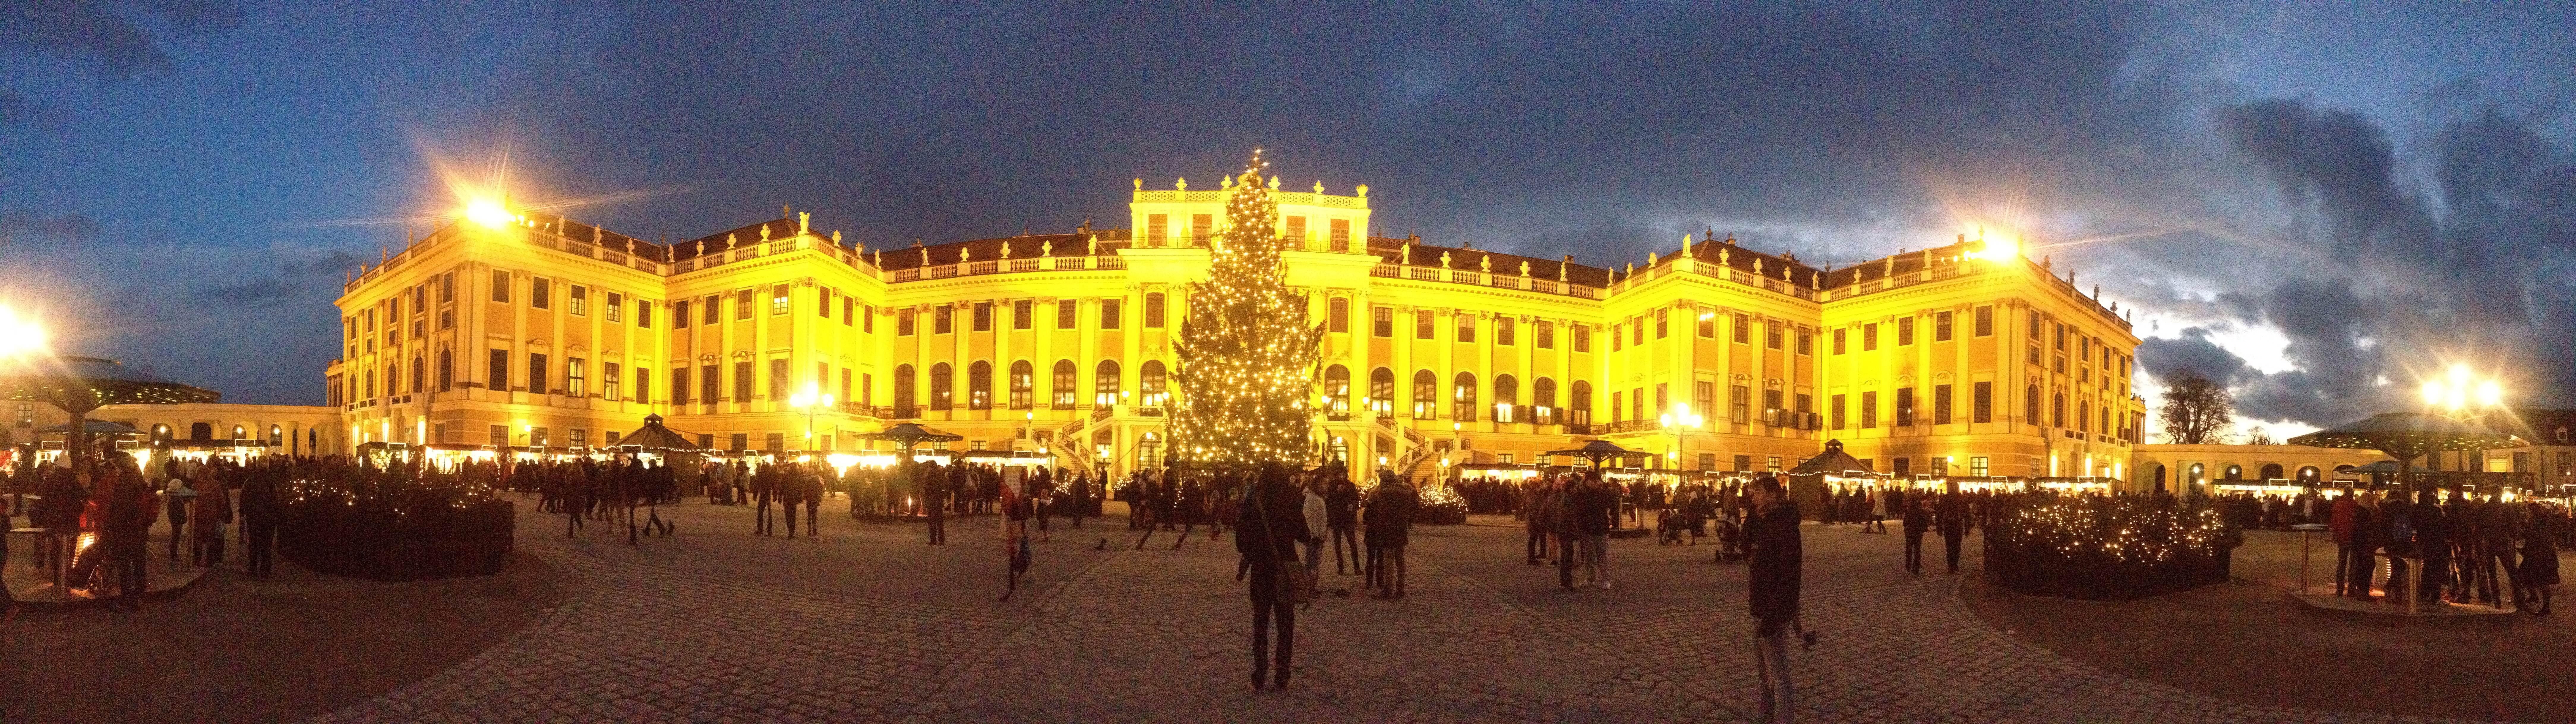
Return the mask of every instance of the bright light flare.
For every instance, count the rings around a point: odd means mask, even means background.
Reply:
[[[500,229],[518,222],[518,217],[510,212],[506,206],[496,199],[486,198],[476,198],[467,202],[463,214],[467,220],[490,229]]]
[[[46,333],[32,318],[20,318],[13,308],[0,304],[0,361],[14,360],[39,353],[46,345]]]
[[[2018,240],[2006,235],[2001,234],[1980,239],[1981,245],[1969,253],[1971,257],[1994,262],[2008,261],[2020,258],[2021,246]]]
[[[2446,409],[2455,414],[2474,407],[2489,408],[2501,406],[2503,402],[2503,390],[2500,382],[2492,378],[2479,379],[2467,364],[2454,363],[2443,372],[2425,381],[2421,387],[2420,392],[2427,406]]]

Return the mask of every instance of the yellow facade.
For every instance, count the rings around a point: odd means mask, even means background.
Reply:
[[[967,436],[962,448],[1050,450],[1064,463],[1121,472],[1157,462],[1188,284],[1206,276],[1206,238],[1223,215],[1224,189],[1146,189],[1136,182],[1128,227],[873,250],[846,243],[795,215],[665,247],[559,218],[530,215],[493,227],[463,221],[442,229],[349,282],[341,299],[345,356],[327,372],[352,445],[375,441],[568,446],[605,445],[652,413],[720,448],[853,450],[868,447],[854,436],[906,419]],[[1724,470],[1787,468],[1836,437],[1884,471],[1994,475],[2123,477],[2142,407],[2126,386],[2136,339],[2122,319],[2037,263],[1971,258],[1969,241],[1830,271],[1722,241],[1701,240],[1616,269],[1372,235],[1367,186],[1341,196],[1315,190],[1278,192],[1289,282],[1311,291],[1310,318],[1323,326],[1318,447],[1369,467],[1435,474],[1443,464],[1560,463],[1540,455],[1595,435],[1659,454],[1655,467]],[[837,405],[796,408],[800,393],[831,394]]]

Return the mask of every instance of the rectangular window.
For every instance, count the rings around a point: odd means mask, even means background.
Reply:
[[[530,353],[528,357],[527,384],[528,391],[535,394],[546,394],[550,392],[551,379],[549,372],[547,355],[540,353]]]
[[[1426,340],[1435,338],[1435,317],[1432,311],[1424,309],[1415,311],[1416,331],[1416,338]]]
[[[1747,344],[1751,342],[1750,332],[1752,320],[1748,314],[1742,313],[1735,313],[1732,320],[1734,327],[1732,336],[1734,343]]]
[[[1953,340],[1953,313],[1949,311],[1939,311],[1934,314],[1935,325],[1934,338],[1935,342],[1949,341]]]
[[[1056,330],[1072,330],[1078,328],[1078,300],[1068,299],[1058,299],[1055,305],[1057,315]]]
[[[1696,333],[1698,337],[1706,339],[1714,339],[1716,335],[1716,314],[1712,312],[1700,312],[1697,318]]]
[[[734,364],[733,375],[733,400],[738,403],[747,403],[752,400],[755,387],[755,369],[752,361],[739,361]]]
[[[1099,328],[1105,330],[1113,330],[1120,329],[1121,323],[1121,304],[1122,300],[1113,298],[1101,300],[1099,315]]]
[[[1651,313],[1654,319],[1655,336],[1658,340],[1668,338],[1669,316],[1669,311],[1660,309]]]
[[[1027,330],[1032,328],[1034,312],[1034,300],[1022,299],[1013,301],[1013,330]]]
[[[621,365],[617,363],[603,363],[602,367],[601,386],[600,390],[602,398],[615,401],[622,392]]]
[[[1845,406],[1846,396],[1841,394],[1831,395],[1828,412],[1831,418],[1830,427],[1835,430],[1841,430],[1846,429]]]
[[[1789,426],[1794,424],[1781,419],[1786,416],[1783,407],[1783,391],[1778,389],[1766,389],[1763,394],[1763,408],[1765,412],[1765,424],[1776,426]]]
[[[1970,475],[1976,477],[1985,477],[1990,475],[1989,458],[1982,456],[1973,456],[1970,462]]]
[[[506,303],[511,301],[512,276],[510,272],[501,270],[496,270],[491,273],[491,301],[496,302]]]
[[[845,367],[841,371],[839,380],[837,400],[845,404],[861,404],[863,400],[852,396],[852,384],[853,374],[851,369]]]
[[[690,302],[686,300],[673,301],[671,306],[672,320],[672,326],[676,329],[684,329],[689,327],[691,322],[690,309]]]
[[[1833,331],[1832,337],[1831,352],[1835,355],[1842,355],[1846,353],[1846,336],[1847,328],[1838,328]]]
[[[1334,297],[1328,303],[1328,332],[1343,333],[1348,332],[1350,303],[1347,298]]]
[[[567,376],[567,384],[565,390],[565,394],[576,397],[583,396],[586,379],[586,361],[579,358],[567,358],[566,372]]]
[[[1627,411],[1623,403],[1625,396],[1624,392],[1613,391],[1610,396],[1610,409],[1614,422],[1624,420]]]
[[[1554,349],[1554,325],[1552,320],[1541,319],[1534,322],[1535,347],[1542,349]]]
[[[954,307],[946,302],[933,307],[933,334],[953,334],[953,317]]]
[[[551,298],[551,281],[542,277],[532,278],[530,301],[531,308],[540,309],[550,308]]]
[[[916,332],[916,320],[917,310],[910,308],[906,308],[897,311],[898,325],[898,336],[913,336]]]
[[[1914,388],[1906,387],[1896,389],[1895,406],[1896,426],[1901,427],[1911,427],[1914,423]]]
[[[1455,341],[1462,343],[1474,343],[1477,338],[1477,319],[1475,315],[1467,313],[1458,313],[1453,315],[1457,323],[1457,335]]]
[[[1329,224],[1329,242],[1331,251],[1341,253],[1347,253],[1351,251],[1351,242],[1352,238],[1351,221],[1347,219],[1330,219]]]
[[[1740,454],[1734,456],[1734,470],[1740,472],[1752,472],[1752,456]]]
[[[818,316],[827,319],[832,316],[832,304],[833,292],[829,287],[818,287],[816,296],[818,304],[817,309]]]
[[[690,397],[693,389],[690,383],[690,369],[683,367],[671,371],[671,402],[676,406],[685,406],[691,402]]]
[[[1745,424],[1750,422],[1751,390],[1748,385],[1733,385],[1730,389],[1728,417],[1735,424]],[[1702,381],[1697,383],[1701,410],[1712,410],[1714,382]]]
[[[1952,415],[1952,385],[1946,384],[1939,384],[1934,386],[1933,395],[1933,425],[1946,425],[1951,423]]]
[[[1993,314],[1994,308],[1990,306],[1982,306],[1976,308],[1974,312],[1973,331],[1974,336],[1981,337],[1991,336],[1993,332]]]
[[[859,318],[862,332],[872,334],[874,330],[874,315],[872,306],[864,303],[858,305],[857,314]]]
[[[569,313],[574,316],[587,316],[588,306],[588,290],[586,286],[573,284],[570,288],[569,303]]]
[[[438,302],[445,303],[454,301],[455,277],[455,272],[448,272],[440,275],[438,282],[439,287]]]
[[[1508,346],[1515,345],[1516,327],[1516,320],[1509,317],[1497,317],[1494,322],[1496,331],[1495,342],[1498,345]]]
[[[844,294],[840,295],[841,303],[841,320],[845,327],[856,325],[860,306],[854,297]]]
[[[1587,324],[1571,324],[1570,331],[1573,352],[1588,353],[1591,347],[1590,338],[1591,329]]]
[[[737,289],[733,294],[734,302],[734,320],[748,320],[752,319],[754,307],[753,301],[754,289],[750,288]]]
[[[1914,335],[1915,319],[1911,315],[1897,319],[1897,344],[1902,346],[1914,344]]]
[[[509,352],[503,349],[491,349],[488,356],[487,383],[490,389],[505,391],[511,389],[509,370]]]
[[[1874,390],[1861,393],[1859,420],[1861,429],[1873,429],[1877,420],[1877,395]]]
[[[1802,327],[1796,331],[1796,355],[1812,355],[1812,331]]]
[[[788,359],[772,359],[768,371],[769,380],[768,391],[768,399],[775,401],[784,401],[790,397],[791,378]]]
[[[1861,348],[1863,352],[1876,350],[1878,346],[1876,333],[1879,326],[1875,323],[1868,323],[1861,326]]]
[[[771,303],[769,311],[770,315],[783,315],[789,313],[790,288],[788,284],[775,284],[771,291]]]
[[[1629,342],[1632,346],[1642,345],[1645,340],[1645,326],[1644,319],[1631,319],[1629,326],[1631,334]]]
[[[1282,220],[1282,237],[1286,240],[1286,244],[1289,248],[1302,249],[1306,248],[1307,240],[1306,230],[1307,226],[1307,218],[1303,216],[1285,216]]]
[[[1624,349],[1626,344],[1626,337],[1621,323],[1613,323],[1609,329],[1609,338],[1612,343],[1612,350],[1616,352]]]
[[[650,380],[651,376],[651,370],[643,368],[638,368],[634,370],[633,402],[640,404],[650,404],[652,401]]]
[[[1936,476],[1946,476],[1949,474],[1947,457],[1932,457],[1927,459],[1931,475]]]
[[[1382,338],[1391,338],[1393,334],[1393,322],[1394,311],[1391,307],[1381,306],[1372,306],[1372,313],[1373,335]]]
[[[721,321],[721,295],[709,294],[701,302],[701,323],[708,325],[714,325]]]
[[[988,332],[993,330],[993,318],[994,308],[992,303],[988,301],[978,301],[973,303],[972,312],[973,331],[980,332]]]
[[[700,403],[712,405],[720,401],[722,388],[719,374],[720,366],[711,364],[699,366],[699,377]]]
[[[1169,214],[1152,214],[1148,216],[1146,235],[1146,246],[1150,248],[1160,248],[1168,245],[1169,229]]]
[[[1765,335],[1766,345],[1768,349],[1778,350],[1783,348],[1784,338],[1784,326],[1779,320],[1768,320],[1765,324]]]
[[[1156,329],[1165,328],[1165,316],[1167,304],[1167,296],[1161,292],[1151,292],[1144,295],[1144,306],[1143,311],[1145,328]]]
[[[1191,220],[1191,237],[1193,246],[1206,246],[1211,238],[1214,226],[1211,214],[1193,214]]]

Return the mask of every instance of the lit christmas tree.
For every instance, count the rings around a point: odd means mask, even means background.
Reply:
[[[1286,286],[1277,226],[1277,204],[1263,178],[1267,165],[1256,149],[1245,170],[1232,182],[1225,219],[1213,237],[1209,280],[1190,285],[1186,313],[1177,345],[1176,399],[1170,426],[1175,460],[1185,463],[1231,466],[1273,462],[1301,466],[1312,454],[1309,438],[1313,411],[1311,395],[1322,328],[1307,326],[1306,296]]]

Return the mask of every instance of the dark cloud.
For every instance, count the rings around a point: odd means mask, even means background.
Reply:
[[[2175,337],[2145,339],[2136,350],[2140,367],[2160,380],[2170,380],[2177,374],[2189,372],[2219,383],[2231,386],[2244,379],[2259,376],[2243,359],[2208,340],[2209,330],[2198,326],[2182,329]]]
[[[167,73],[174,63],[162,47],[160,35],[207,32],[238,27],[244,16],[237,3],[220,0],[147,0],[133,3],[95,0],[0,0],[0,52],[30,52],[92,64],[102,78],[117,83]],[[0,87],[0,128],[24,122],[31,114],[22,89]]]
[[[101,229],[97,221],[83,214],[69,213],[48,215],[25,209],[0,209],[0,247],[29,243],[57,242],[64,243],[87,241],[97,236]]]
[[[215,284],[198,289],[198,296],[209,301],[250,303],[310,296],[312,292],[323,289],[331,273],[356,269],[367,262],[362,256],[343,250],[334,249],[312,259],[282,262],[272,275],[237,284]]]

